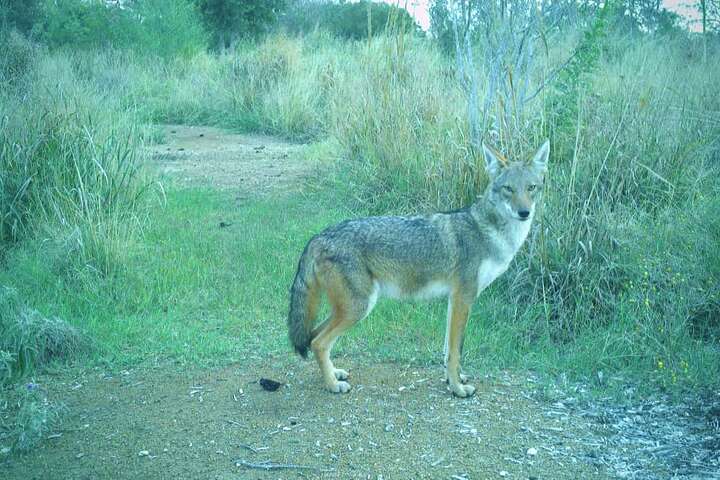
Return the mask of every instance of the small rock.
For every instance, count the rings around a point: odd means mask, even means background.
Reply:
[[[146,450],[141,450],[138,454],[138,456],[142,457],[149,456],[150,452]]]
[[[279,389],[283,384],[279,382],[270,379],[264,378],[260,378],[259,382],[262,388],[267,391],[275,391]]]
[[[0,449],[0,454],[8,454],[10,451],[11,450],[10,447],[2,447],[4,448]]]
[[[532,447],[528,449],[526,453],[527,453],[528,456],[536,456],[538,452],[536,448]]]
[[[503,470],[499,472],[499,475],[502,477],[506,477],[510,474],[506,471]]]
[[[84,453],[78,453],[76,456],[77,459],[79,459],[83,457],[84,455]]]

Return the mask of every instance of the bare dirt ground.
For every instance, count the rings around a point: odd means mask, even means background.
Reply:
[[[170,176],[182,186],[210,186],[219,190],[235,189],[254,194],[276,193],[298,186],[299,181],[313,173],[309,162],[296,161],[302,155],[305,145],[286,142],[273,137],[251,134],[234,134],[218,128],[201,126],[163,125],[164,141],[150,148],[153,161],[158,165],[161,172]]]
[[[528,372],[503,372],[471,379],[478,389],[474,398],[454,399],[441,379],[441,367],[379,363],[358,357],[336,359],[337,366],[350,369],[352,392],[340,396],[323,390],[316,365],[288,354],[272,358],[251,356],[229,367],[209,369],[172,366],[113,371],[77,369],[33,379],[52,401],[65,404],[67,415],[58,430],[49,433],[39,447],[27,454],[0,456],[0,479],[273,479],[277,478],[380,479],[434,478],[453,479],[589,479],[596,478],[667,479],[720,479],[720,393],[707,396],[701,401],[671,403],[663,398],[616,404],[611,400],[592,400],[582,387],[551,393]],[[159,167],[183,184],[247,189],[268,193],[287,189],[308,173],[307,167],[291,159],[303,147],[264,137],[227,134],[212,128],[167,126],[166,144],[153,147]],[[263,376],[283,383],[277,391],[265,391],[258,382]]]
[[[587,421],[567,414],[549,415],[550,409],[526,394],[536,387],[531,379],[510,374],[480,379],[478,393],[471,399],[454,399],[440,380],[440,370],[398,365],[359,365],[345,359],[341,363],[353,371],[354,389],[347,395],[332,395],[321,388],[314,362],[302,362],[295,358],[273,359],[263,358],[221,369],[189,371],[177,368],[107,372],[97,370],[38,380],[48,388],[48,396],[65,402],[69,413],[61,429],[30,454],[14,457],[5,464],[7,478],[41,479],[50,478],[374,478],[542,478],[546,479],[609,478],[602,466],[589,463],[581,432],[591,427]],[[269,377],[285,383],[276,392],[265,391],[258,383],[259,377]],[[297,467],[270,471],[244,466],[242,462],[263,466],[265,461]]]

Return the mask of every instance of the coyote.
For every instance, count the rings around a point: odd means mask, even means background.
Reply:
[[[471,396],[476,390],[459,371],[464,332],[472,304],[479,293],[505,271],[528,235],[536,204],[541,197],[549,152],[549,142],[545,141],[530,162],[509,161],[494,149],[482,145],[489,181],[487,189],[474,203],[462,210],[425,216],[404,217],[398,216],[373,217],[348,220],[325,230],[311,239],[302,253],[290,293],[290,307],[288,319],[289,337],[296,351],[305,359],[310,348],[318,362],[325,385],[333,393],[349,392],[348,372],[335,368],[329,353],[340,335],[369,314],[380,297],[404,299],[428,299],[436,297],[448,297],[447,324],[445,343],[446,379],[453,394],[462,397]],[[331,308],[330,317],[319,325],[314,325],[321,292],[325,292]]]

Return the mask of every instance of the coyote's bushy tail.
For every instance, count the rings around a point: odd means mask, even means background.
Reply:
[[[312,340],[312,330],[317,311],[318,295],[318,287],[314,269],[314,261],[307,246],[299,261],[298,268],[290,293],[290,307],[287,321],[289,337],[295,351],[305,359],[308,354],[308,349]]]

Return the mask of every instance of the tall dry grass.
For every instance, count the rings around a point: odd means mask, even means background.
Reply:
[[[143,198],[148,185],[142,171],[140,145],[141,137],[136,119],[103,92],[83,80],[76,72],[72,60],[63,56],[53,56],[37,51],[37,57],[28,66],[22,83],[4,91],[0,105],[0,169],[3,174],[0,180],[0,244],[6,247],[21,239],[45,237],[65,246],[63,255],[74,257],[77,265],[92,268],[107,276],[120,267],[142,220]]]

